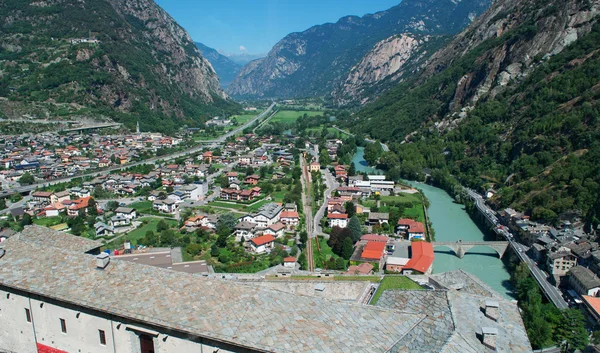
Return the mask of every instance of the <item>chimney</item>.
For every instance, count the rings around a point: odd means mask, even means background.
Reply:
[[[110,258],[108,254],[103,252],[103,253],[100,254],[96,256],[96,268],[99,269],[105,269],[109,263],[110,262]]]
[[[499,317],[499,304],[498,300],[486,299],[485,304],[485,316],[492,320],[493,320],[497,322]]]
[[[496,351],[496,341],[498,333],[497,329],[493,327],[482,327],[482,343],[487,347],[495,351]]]

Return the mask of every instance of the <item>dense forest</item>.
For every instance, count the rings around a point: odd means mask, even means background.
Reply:
[[[423,84],[410,89],[412,83],[406,83],[359,113],[373,118],[352,123],[354,131],[364,132],[376,138],[389,142],[390,152],[379,152],[374,155],[392,178],[422,179],[427,172],[436,178],[443,179],[453,176],[462,184],[482,191],[492,188],[499,192],[493,201],[500,207],[511,206],[527,212],[535,219],[555,223],[561,214],[573,211],[586,217],[589,225],[597,226],[600,213],[599,195],[600,191],[600,127],[598,102],[600,97],[600,25],[595,25],[592,31],[569,46],[562,52],[541,63],[532,74],[500,95],[480,102],[456,128],[448,131],[436,129],[428,118],[447,115],[447,102],[455,92],[448,82],[456,81],[474,65],[479,54],[501,44],[530,34],[535,28],[522,26],[497,38],[483,42],[480,46],[455,62],[453,66],[433,76]],[[405,136],[414,131],[405,143]],[[380,126],[391,126],[386,130]]]

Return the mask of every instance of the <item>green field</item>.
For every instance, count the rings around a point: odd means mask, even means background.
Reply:
[[[135,209],[137,213],[152,213],[153,209],[153,205],[152,201],[138,201],[140,202],[135,202],[127,206],[134,209]]]
[[[144,237],[147,231],[151,231],[156,232],[157,225],[162,218],[145,217],[138,220],[141,221],[148,221],[148,223],[143,225],[138,228],[131,231],[122,237],[112,242],[107,244],[106,247],[110,249],[119,247],[126,241],[130,241],[133,246],[137,245],[140,240]],[[176,221],[164,219],[170,227],[178,226]]]
[[[313,116],[322,115],[324,112],[314,111],[298,111],[280,110],[271,118],[270,122],[278,122],[287,124],[291,124],[295,122],[299,117],[305,114],[308,116]]]
[[[273,202],[269,200],[262,200],[258,201],[250,206],[248,206],[247,210],[250,212],[255,212],[259,210],[259,208],[268,203]]]
[[[232,116],[231,119],[235,118],[238,123],[238,126],[244,125],[246,123],[251,120],[262,112],[261,110],[256,110],[258,111],[246,113],[248,114],[236,115]]]
[[[33,223],[37,225],[48,227],[49,227],[60,224],[62,219],[60,218],[62,217],[46,217],[44,218],[39,218],[33,219]]]
[[[413,281],[409,278],[404,276],[385,276],[381,282],[377,290],[370,303],[371,305],[375,305],[385,290],[397,289],[410,290],[421,290],[423,289],[420,285]]]
[[[236,210],[243,210],[247,208],[247,205],[242,204],[223,202],[217,201],[213,201],[206,204],[209,205],[207,206],[228,208]]]
[[[415,219],[423,223],[425,222],[425,219],[422,201],[421,197],[419,193],[411,194],[404,193],[400,193],[395,196],[380,196],[381,203],[380,212],[389,212],[391,208],[388,204],[399,203],[411,203],[412,207],[405,208],[401,217]],[[362,203],[364,206],[372,208],[376,206],[376,202],[373,198],[368,200]]]

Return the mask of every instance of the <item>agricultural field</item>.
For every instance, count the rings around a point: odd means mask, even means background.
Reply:
[[[291,124],[295,122],[299,117],[305,115],[312,116],[323,115],[323,112],[317,111],[300,111],[280,110],[271,118],[270,122],[275,123],[273,122],[278,122],[287,124]]]

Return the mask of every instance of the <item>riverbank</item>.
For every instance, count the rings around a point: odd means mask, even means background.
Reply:
[[[464,205],[456,203],[452,197],[443,189],[427,184],[419,182],[403,181],[401,182],[419,190],[426,199],[428,204],[426,208],[427,220],[431,227],[431,233],[435,235],[434,240],[439,242],[474,241],[493,240],[484,233],[467,212]],[[435,248],[435,258],[432,272],[437,273],[461,269],[475,275],[496,291],[508,298],[513,299],[513,290],[510,280],[508,261],[502,261],[493,249],[483,246],[473,247],[461,260],[451,250],[441,247]],[[358,148],[352,160],[358,172],[381,174],[384,172],[369,166],[364,159],[364,148]]]

